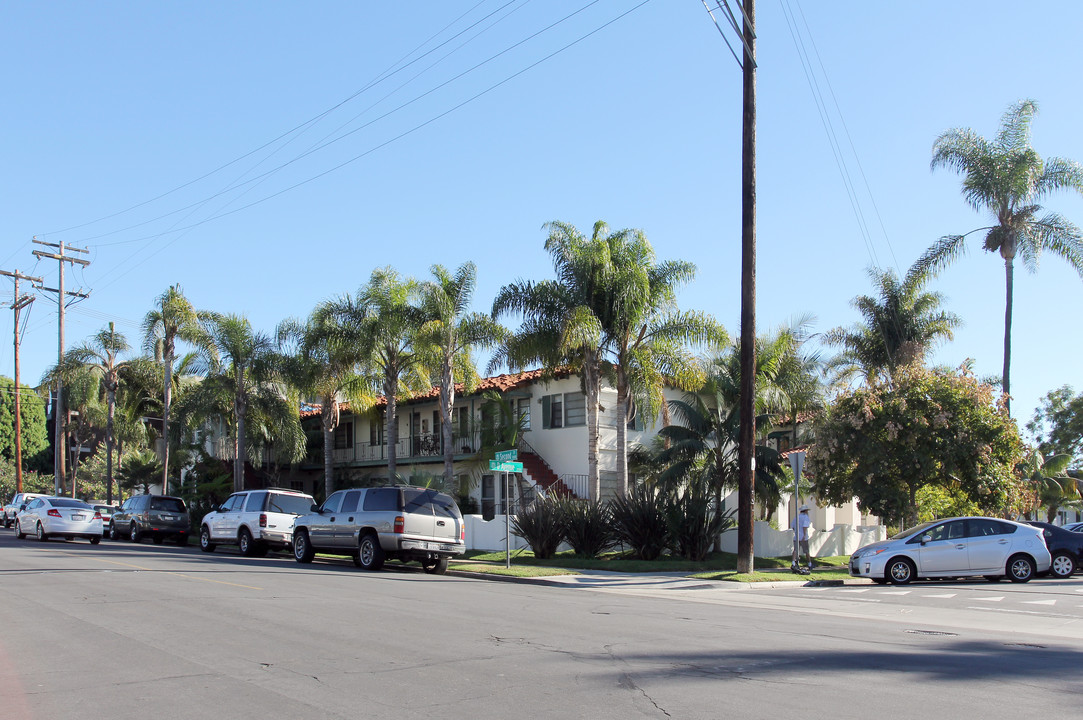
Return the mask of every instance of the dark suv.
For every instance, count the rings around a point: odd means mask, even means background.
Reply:
[[[110,537],[115,540],[126,538],[133,542],[139,542],[145,537],[151,537],[155,544],[161,544],[166,539],[172,539],[179,545],[183,546],[187,544],[190,531],[190,519],[188,511],[182,499],[176,497],[157,495],[136,495],[129,498],[113,513],[110,530]]]
[[[465,553],[465,524],[455,501],[449,495],[425,488],[405,486],[341,490],[331,495],[316,511],[298,518],[294,524],[293,545],[295,559],[302,563],[311,562],[317,552],[352,557],[356,565],[367,570],[379,570],[387,559],[420,562],[427,573],[445,573],[451,556]]]

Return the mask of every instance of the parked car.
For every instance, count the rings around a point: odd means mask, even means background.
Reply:
[[[110,533],[110,537],[115,540],[124,538],[137,543],[145,537],[150,537],[155,544],[161,544],[167,539],[171,539],[181,546],[186,546],[191,528],[191,523],[187,507],[181,498],[161,495],[134,495],[126,500],[112,515]]]
[[[273,488],[269,489],[251,490],[234,493],[218,508],[204,517],[200,529],[200,548],[206,552],[213,552],[218,544],[237,544],[242,555],[250,557],[265,556],[270,549],[288,550],[292,548],[293,526],[296,518],[312,511],[315,506],[313,496],[297,491]]]
[[[29,533],[34,533],[39,541],[45,541],[54,536],[70,539],[83,538],[94,544],[100,543],[102,536],[101,516],[86,502],[71,498],[62,497],[40,496],[32,499],[15,518],[15,534],[18,539],[22,539]]]
[[[1045,542],[1051,556],[1050,576],[1062,579],[1070,577],[1079,568],[1081,559],[1083,555],[1083,533],[1073,532],[1046,522],[1032,521],[1025,521],[1028,525],[1039,528],[1043,531]]]
[[[1069,531],[1083,533],[1083,522],[1077,522],[1063,525],[1063,528]]]
[[[96,511],[101,514],[103,529],[103,537],[107,537],[111,535],[112,525],[112,516],[119,506],[106,504],[95,503],[91,503]]]
[[[850,558],[849,568],[852,576],[869,578],[878,583],[906,584],[917,578],[959,577],[981,575],[990,580],[998,580],[1006,576],[1014,582],[1028,582],[1035,574],[1049,571],[1052,557],[1045,544],[1042,529],[1016,522],[986,517],[963,517],[943,519],[925,523],[904,531],[887,540],[859,548]]]
[[[27,493],[15,493],[9,503],[3,506],[2,511],[3,519],[3,525],[6,529],[11,527],[19,510],[32,499],[42,497],[47,497],[47,494],[39,493]]]
[[[355,565],[368,570],[379,570],[387,559],[420,562],[427,573],[446,573],[449,558],[465,552],[465,524],[454,499],[448,495],[420,487],[381,487],[377,488],[342,490],[333,494],[315,511],[297,519],[293,534],[294,558],[301,563],[311,562],[317,552],[353,557]]]

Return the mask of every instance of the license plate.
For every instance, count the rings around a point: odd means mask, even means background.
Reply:
[[[74,521],[80,521],[85,519],[85,515],[81,514],[75,514],[71,515],[71,520]]]
[[[160,518],[164,521],[170,521],[174,519],[174,517],[170,515],[161,515]]]

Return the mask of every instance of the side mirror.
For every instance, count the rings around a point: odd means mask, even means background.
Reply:
[[[932,536],[927,534],[922,536],[920,541],[923,546],[927,543],[932,541]]]
[[[317,504],[313,503],[312,503],[310,508],[310,512],[316,512],[316,513],[320,512],[319,506]]]

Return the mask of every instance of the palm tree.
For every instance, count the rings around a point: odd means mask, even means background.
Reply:
[[[318,399],[321,409],[321,423],[323,439],[324,477],[325,498],[333,492],[334,432],[340,421],[341,399],[348,401],[353,412],[358,415],[372,407],[375,401],[370,380],[357,373],[363,358],[359,341],[324,312],[316,310],[305,323],[290,319],[279,325],[277,332],[280,347],[292,343],[292,351],[284,358],[285,372],[291,383],[303,393]]]
[[[868,273],[877,289],[877,296],[860,295],[851,302],[864,319],[848,328],[839,327],[824,333],[825,344],[841,348],[841,353],[827,363],[827,369],[835,372],[837,378],[848,382],[854,375],[861,374],[866,380],[891,379],[899,368],[922,363],[928,352],[939,342],[952,339],[954,330],[962,322],[955,314],[941,309],[942,294],[925,291],[930,275],[920,261],[910,268],[901,283],[892,270],[869,269]]]
[[[1037,449],[1031,449],[1017,468],[1034,491],[1033,507],[1036,514],[1043,506],[1046,510],[1046,521],[1052,523],[1056,517],[1058,510],[1063,507],[1076,508],[1083,506],[1083,494],[1078,480],[1067,473],[1073,459],[1072,455],[1060,454],[1045,456]]]
[[[1083,194],[1083,166],[1071,160],[1053,157],[1044,160],[1030,145],[1030,123],[1039,108],[1034,100],[1023,100],[1011,106],[1002,118],[1000,130],[992,142],[968,128],[952,129],[939,136],[933,146],[931,168],[944,167],[963,173],[963,196],[972,208],[992,214],[994,224],[965,234],[945,236],[931,246],[917,263],[923,268],[940,269],[964,254],[966,235],[982,230],[986,232],[982,248],[988,252],[998,252],[1004,261],[1006,291],[1002,392],[1010,403],[1011,332],[1015,257],[1020,253],[1026,268],[1035,272],[1043,251],[1050,251],[1066,260],[1079,274],[1083,276],[1083,236],[1079,228],[1057,213],[1050,212],[1039,218],[1041,201],[1057,190],[1074,190]]]
[[[656,264],[653,248],[641,230],[631,230],[608,236],[605,240],[613,268],[598,299],[602,303],[596,310],[602,329],[603,366],[614,380],[617,392],[616,416],[618,493],[624,496],[628,488],[627,429],[633,397],[637,406],[636,412],[652,418],[664,404],[663,387],[667,384],[686,390],[694,389],[703,383],[698,361],[689,351],[690,345],[711,346],[726,342],[725,330],[708,315],[699,312],[679,311],[676,306],[676,291],[695,276],[695,265],[682,261],[668,261]]]
[[[71,362],[81,364],[98,377],[106,396],[107,410],[106,437],[106,502],[111,505],[113,500],[113,453],[115,441],[114,430],[117,402],[117,395],[123,363],[118,361],[118,356],[130,349],[124,335],[115,331],[114,323],[110,322],[107,330],[102,330],[85,343],[69,351],[66,358]]]
[[[772,383],[777,397],[776,405],[781,415],[790,419],[792,425],[791,434],[791,448],[799,445],[798,428],[800,413],[819,412],[825,407],[825,389],[822,382],[823,364],[818,353],[807,353],[802,346],[809,337],[807,330],[812,321],[811,317],[805,316],[780,332],[778,336],[788,338],[778,371]]]
[[[400,390],[412,393],[422,388],[428,389],[432,387],[415,344],[418,333],[425,320],[424,312],[420,305],[420,287],[413,278],[401,278],[392,267],[373,270],[369,282],[359,289],[356,299],[346,296],[323,304],[318,311],[345,328],[357,338],[365,365],[378,372],[386,404],[386,416],[389,480],[394,481],[397,471],[397,453],[398,431],[397,403]]]
[[[255,331],[246,317],[230,314],[216,317],[210,329],[212,344],[204,357],[210,371],[205,379],[186,392],[178,408],[178,419],[182,428],[189,430],[209,418],[224,417],[230,420],[234,437],[234,490],[241,490],[244,486],[244,464],[251,454],[254,462],[256,450],[271,443],[282,458],[297,459],[303,456],[305,443],[298,412],[298,398],[286,394],[282,384],[276,382],[279,365],[272,341],[266,336]]]
[[[471,261],[459,267],[453,275],[439,263],[430,267],[435,280],[424,283],[421,288],[423,309],[425,321],[419,331],[418,340],[423,352],[431,355],[426,364],[440,372],[439,406],[444,464],[445,487],[451,488],[454,473],[452,426],[452,415],[455,399],[455,376],[460,378],[468,390],[476,384],[478,374],[471,356],[474,347],[490,347],[505,337],[505,330],[487,315],[468,311],[476,285],[476,267]]]
[[[542,227],[550,232],[544,246],[552,258],[557,279],[538,282],[519,280],[500,289],[493,303],[492,315],[494,319],[508,313],[516,313],[522,316],[521,328],[503,344],[493,356],[490,370],[503,363],[513,370],[540,363],[550,376],[560,367],[579,372],[586,400],[588,486],[591,499],[600,498],[600,476],[598,461],[602,326],[597,308],[604,307],[612,272],[607,241],[612,236],[606,223],[599,221],[594,224],[592,236],[588,239],[571,224],[554,221]],[[631,232],[623,229],[617,236]]]
[[[212,313],[196,310],[183,294],[179,285],[173,285],[155,300],[155,307],[145,315],[142,326],[145,349],[161,362],[165,370],[163,389],[162,424],[163,450],[163,470],[162,481],[163,493],[169,493],[169,427],[173,385],[173,368],[176,357],[176,344],[177,338],[188,343],[200,351],[209,353],[213,351],[211,339],[204,325],[217,317]]]

